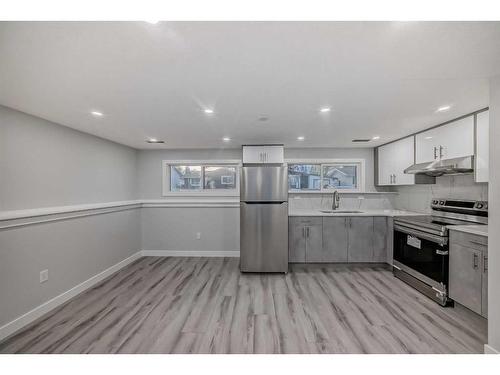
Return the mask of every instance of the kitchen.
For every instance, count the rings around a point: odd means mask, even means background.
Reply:
[[[391,22],[259,23],[257,22],[120,22],[0,22],[1,46],[0,77],[8,89],[0,93],[0,302],[0,353],[102,353],[111,353],[429,354],[498,353],[500,346],[498,279],[500,272],[498,260],[498,184],[500,89],[499,22],[412,23],[405,28]],[[355,63],[360,59],[372,59],[369,67]],[[345,41],[353,37],[361,42],[355,47]],[[470,62],[463,57],[475,54],[479,57]],[[444,37],[449,49],[438,48]]]

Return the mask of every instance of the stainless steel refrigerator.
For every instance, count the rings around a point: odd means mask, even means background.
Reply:
[[[242,272],[277,272],[286,273],[288,269],[288,193],[287,170],[286,166],[280,165],[264,165],[260,166],[242,166],[240,197],[240,268]]]

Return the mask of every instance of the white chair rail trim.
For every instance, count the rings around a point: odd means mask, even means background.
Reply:
[[[144,200],[122,201],[75,205],[18,210],[4,211],[0,211],[0,230],[41,223],[46,223],[63,220],[73,219],[88,216],[104,214],[134,209],[144,208],[197,207],[221,207],[225,208],[230,207],[235,208],[239,207],[239,197],[192,197],[188,198],[184,197],[169,198],[154,200]]]

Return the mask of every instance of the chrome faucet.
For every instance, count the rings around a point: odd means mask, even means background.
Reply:
[[[337,190],[335,190],[332,195],[332,210],[335,210],[339,208],[340,200],[340,196]]]

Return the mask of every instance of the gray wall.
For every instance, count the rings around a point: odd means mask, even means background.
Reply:
[[[239,208],[227,207],[200,207],[196,208],[180,207],[159,207],[155,208],[142,208],[142,249],[147,250],[200,251],[239,251],[240,246],[239,241]],[[196,238],[197,231],[201,234],[201,239]]]
[[[500,353],[500,294],[498,287],[500,284],[500,168],[498,167],[500,164],[500,76],[498,76],[490,82],[490,134],[489,138],[490,142],[490,169],[489,198],[489,237],[488,244],[489,268],[488,283],[489,287],[488,296],[488,342],[491,347]]]
[[[144,208],[142,212],[142,250],[197,251],[239,251],[239,207],[184,207],[180,208],[168,207]],[[139,194],[142,199],[162,199],[162,160],[208,160],[241,159],[241,149],[184,150],[145,150],[139,151],[138,158]],[[373,190],[373,149],[286,149],[285,158],[366,158],[366,190]],[[196,239],[196,232],[201,232],[201,240]]]
[[[239,251],[239,207],[156,207],[156,208],[142,208],[142,250],[195,251]],[[241,159],[241,149],[227,149],[185,150],[168,150],[138,151],[138,173],[139,195],[142,199],[162,199],[162,160],[212,160],[235,159]],[[201,232],[201,239],[196,239],[196,232]]]
[[[20,209],[137,199],[137,186],[136,181],[137,165],[136,150],[35,117],[4,107],[0,106],[0,210],[13,210]]]
[[[0,210],[11,210],[137,199],[137,180],[136,150],[86,134],[4,107],[0,107]],[[121,261],[140,250],[140,210],[136,209],[45,223],[41,223],[0,230],[0,327],[14,319]],[[39,272],[45,269],[49,269],[49,280],[42,285],[39,281]]]
[[[138,179],[140,197],[144,199],[157,199],[162,198],[162,160],[210,160],[233,159],[241,159],[241,149],[219,149],[191,150],[183,149],[181,150],[141,150],[138,154]],[[366,190],[371,191],[375,190],[374,185],[374,155],[372,147],[368,149],[354,148],[342,148],[330,149],[326,148],[312,149],[297,149],[285,149],[285,158],[304,159],[351,158],[361,158],[366,160],[366,175],[365,180]]]
[[[140,210],[135,209],[105,214],[89,216],[77,219],[71,219],[42,224],[36,224],[4,230],[0,230],[0,327],[38,306],[136,253],[140,248]],[[39,272],[45,269],[49,269],[49,280],[42,285],[39,281]]]

